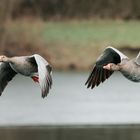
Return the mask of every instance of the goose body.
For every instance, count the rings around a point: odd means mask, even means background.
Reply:
[[[85,86],[86,84],[88,89],[89,87],[93,88],[101,83],[102,83],[112,75],[114,71],[119,71],[128,79],[134,82],[140,82],[140,52],[135,59],[130,59],[125,55],[121,52],[115,48],[108,46],[97,60],[95,65],[94,65],[92,70],[85,84]]]
[[[48,62],[42,57],[40,55],[36,54],[35,54],[31,56],[27,56],[11,57],[11,58],[4,56],[0,56],[0,95],[1,95],[4,89],[8,83],[10,81],[11,81],[14,76],[19,73],[20,74],[31,77],[35,82],[38,82],[41,88],[42,95],[43,99],[48,94],[50,89],[52,85],[52,76],[51,78],[52,69]]]
[[[126,78],[134,82],[140,82],[140,65],[136,64],[135,59],[131,59],[133,60],[130,60],[124,63],[125,64],[121,63],[120,66],[121,67],[120,71]]]

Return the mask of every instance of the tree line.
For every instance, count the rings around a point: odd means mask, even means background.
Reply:
[[[15,6],[12,14],[14,18],[15,17],[18,17],[24,15],[30,15],[40,16],[45,19],[50,18],[78,18],[113,18],[132,19],[139,19],[140,17],[140,1],[138,0],[16,0],[18,4],[15,4]]]
[[[132,19],[140,19],[140,1],[138,0],[0,0],[0,20],[4,19],[8,14],[9,15],[14,18],[17,18],[23,16],[30,15],[35,16],[39,16],[44,19],[51,18],[111,18]]]

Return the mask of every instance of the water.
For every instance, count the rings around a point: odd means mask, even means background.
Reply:
[[[52,90],[51,90],[49,95],[44,99],[41,98],[40,89],[38,85],[34,83],[31,79],[20,75],[17,76],[9,83],[0,99],[0,126],[13,125],[57,125],[86,124],[94,125],[99,124],[131,124],[140,123],[140,83],[134,83],[125,79],[122,75],[118,73],[114,74],[103,84],[93,90],[87,89],[84,85],[89,73],[74,73],[54,72],[53,77],[54,81]]]

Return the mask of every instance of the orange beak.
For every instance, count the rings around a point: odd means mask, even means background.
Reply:
[[[110,70],[111,68],[110,64],[108,64],[102,67],[105,69]]]

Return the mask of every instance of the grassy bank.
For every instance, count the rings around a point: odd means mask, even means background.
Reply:
[[[140,48],[140,22],[136,21],[131,21],[127,22],[121,21],[97,21],[91,20],[87,21],[83,20],[79,21],[75,20],[71,21],[54,21],[44,22],[40,20],[19,20],[17,21],[7,22],[6,26],[7,36],[7,41],[6,46],[10,46],[14,42],[15,46],[22,46],[22,48],[38,48],[34,51],[41,53],[49,55],[53,66],[57,69],[74,69],[85,70],[89,68],[95,61],[98,56],[105,47],[109,45],[112,45],[118,48],[128,47],[135,48]]]
[[[67,43],[65,42],[69,43],[66,45],[69,47],[68,45],[73,46],[74,44],[78,44],[82,47],[95,47],[101,45],[109,44],[113,44],[117,46],[129,45],[132,46],[139,46],[140,44],[140,22],[134,21],[129,22],[117,21],[74,21],[70,22],[66,21],[67,22],[49,22],[44,26],[44,30],[43,35],[48,41],[48,42]]]

